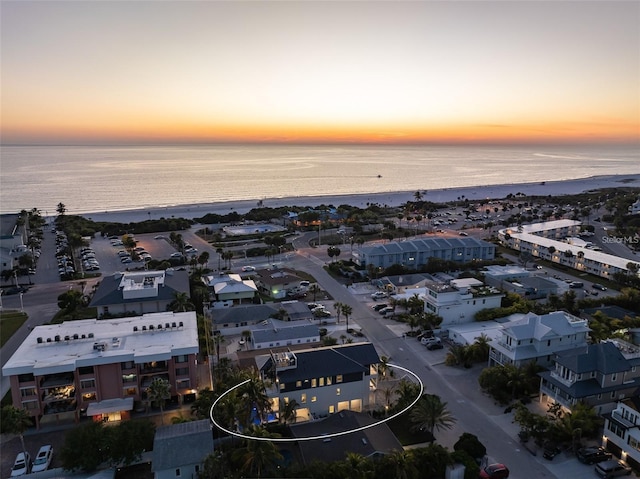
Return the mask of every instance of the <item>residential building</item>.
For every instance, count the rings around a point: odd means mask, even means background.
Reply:
[[[295,271],[287,268],[273,268],[271,269],[265,269],[256,271],[254,275],[254,280],[257,287],[260,292],[274,299],[286,299],[288,291],[297,291],[301,290],[300,282],[305,280],[298,276]]]
[[[377,426],[358,431],[351,434],[347,434],[320,441],[301,441],[297,442],[302,460],[305,464],[310,465],[316,461],[327,462],[344,461],[346,454],[352,452],[368,458],[376,458],[397,451],[402,451],[403,447],[386,423],[382,423]],[[291,434],[296,438],[313,437],[318,437],[348,430],[355,430],[379,422],[367,414],[344,410],[325,419],[291,425]]]
[[[559,220],[542,223],[518,226],[517,228],[506,228],[499,231],[498,237],[502,244],[517,251],[529,253],[533,256],[574,269],[578,271],[593,274],[605,278],[611,279],[615,273],[628,273],[627,264],[632,263],[640,265],[640,263],[577,245],[561,241],[578,233],[580,229],[580,222],[569,220]]]
[[[640,214],[640,198],[638,198],[629,208],[628,210],[630,215],[636,215]]]
[[[127,419],[136,402],[146,400],[146,389],[155,377],[169,380],[171,394],[177,401],[194,399],[198,385],[196,381],[196,357],[198,350],[196,312],[163,312],[134,317],[104,320],[78,320],[35,327],[2,368],[2,375],[9,377],[13,404],[24,409],[35,419],[38,426],[43,421],[66,417],[78,419],[81,414],[104,420]]]
[[[568,411],[579,400],[595,408],[599,415],[614,410],[618,401],[633,396],[637,396],[640,383],[640,348],[624,341],[616,339],[556,353],[553,369],[541,373],[540,401],[550,404],[558,403]]]
[[[297,401],[296,416],[298,421],[327,415],[346,410],[360,412],[368,410],[370,404],[374,401],[373,396],[377,383],[377,369],[380,359],[372,343],[354,343],[350,344],[297,351],[271,352],[266,355],[256,356],[255,361],[262,378],[268,383],[267,392],[274,411],[279,411],[290,401]]]
[[[636,395],[618,402],[614,410],[604,415],[605,421],[603,439],[603,446],[614,453],[636,469],[640,469],[640,396]]]
[[[251,345],[253,349],[263,349],[304,344],[310,345],[313,343],[319,343],[320,339],[319,326],[312,324],[307,324],[295,326],[289,326],[281,327],[284,322],[272,320],[270,328],[263,327],[259,329],[253,329],[251,332]]]
[[[429,258],[435,258],[443,260],[461,262],[470,262],[476,260],[493,260],[495,256],[495,245],[487,242],[470,237],[459,238],[432,238],[388,243],[362,247],[353,251],[352,256],[353,261],[360,266],[366,268],[371,267],[384,269],[394,265],[401,265],[408,268],[417,269],[428,264]]]
[[[508,322],[502,326],[501,336],[491,343],[489,355],[489,366],[512,364],[519,367],[528,362],[533,361],[545,367],[552,364],[555,353],[587,345],[589,329],[587,320],[579,318],[564,311],[556,311],[543,315],[537,315],[533,313],[527,313],[520,319]]]
[[[209,419],[192,421],[158,427],[155,434],[152,455],[152,470],[155,479],[196,478],[203,469],[205,457],[214,452],[214,444],[211,424]]]
[[[213,330],[218,331],[222,334],[227,335],[241,334],[244,331],[252,328],[250,327],[266,323],[273,318],[277,317],[279,313],[279,309],[277,304],[253,304],[251,305],[242,305],[224,309],[205,309],[205,314],[212,322]]]
[[[391,294],[411,293],[412,290],[424,288],[427,283],[434,280],[434,277],[428,274],[413,273],[415,274],[406,274],[391,276],[386,276],[376,281],[375,284],[381,289]]]
[[[215,274],[207,275],[202,278],[203,283],[209,288],[212,296],[212,307],[216,307],[217,303],[222,303],[224,307],[227,307],[245,302],[252,302],[258,291],[253,279],[244,279],[238,274],[219,273],[221,274]]]
[[[98,311],[98,318],[105,318],[136,314],[137,315],[166,311],[170,303],[175,300],[176,294],[183,293],[189,297],[190,293],[188,272],[175,270],[171,268],[164,271],[152,271],[118,272],[103,278],[94,294],[90,303],[90,307],[95,307]]]
[[[422,298],[424,302],[424,312],[433,313],[443,318],[440,328],[445,329],[451,325],[472,322],[477,312],[484,309],[500,307],[503,296],[496,288],[485,285],[479,280],[473,278],[454,279],[447,283],[430,282],[426,284],[426,293]]]

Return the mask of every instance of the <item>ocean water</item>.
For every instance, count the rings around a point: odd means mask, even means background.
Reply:
[[[411,191],[479,185],[512,184],[582,178],[601,175],[640,173],[640,159],[637,147],[625,146],[595,147],[589,146],[517,147],[453,146],[216,145],[212,146],[69,146],[0,146],[0,213],[11,213],[36,207],[46,214],[55,214],[56,205],[61,202],[66,205],[68,213],[74,214],[190,204],[292,197],[343,195]]]

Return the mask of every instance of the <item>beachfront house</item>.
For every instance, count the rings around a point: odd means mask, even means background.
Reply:
[[[635,395],[618,402],[614,410],[609,413],[603,415],[605,419],[603,438],[603,446],[614,453],[636,469],[640,469],[640,396]]]
[[[289,401],[297,401],[296,416],[297,422],[346,410],[361,412],[368,410],[369,405],[374,401],[373,397],[377,382],[377,368],[380,361],[378,353],[371,343],[354,343],[345,345],[295,351],[273,352],[255,357],[256,366],[267,386],[266,392],[270,399],[273,411],[281,411]]]
[[[169,380],[171,397],[177,402],[194,400],[197,388],[205,386],[197,382],[197,355],[199,351],[196,312],[164,312],[132,317],[103,320],[77,320],[35,327],[2,368],[2,375],[9,378],[13,405],[26,410],[35,420],[37,426],[44,422],[56,422],[60,419],[79,419],[82,414],[91,417],[95,420],[116,421],[128,418],[136,402],[146,401],[146,389],[156,377]]]
[[[589,338],[588,334],[590,330],[587,320],[579,318],[563,311],[557,311],[542,315],[537,315],[533,313],[527,313],[522,318],[505,323],[501,328],[501,333],[497,340],[491,342],[489,354],[489,366],[510,364],[519,367],[532,361],[546,367],[553,363],[554,355],[562,351],[585,346]]]
[[[476,260],[493,260],[495,256],[495,245],[487,242],[470,237],[463,237],[459,238],[430,238],[365,246],[353,251],[352,256],[353,261],[360,266],[384,269],[394,265],[401,265],[406,268],[417,269],[427,264],[430,258],[437,258],[443,260],[461,262],[470,262]]]
[[[105,318],[167,311],[169,304],[175,300],[176,294],[183,293],[190,297],[189,279],[187,271],[180,271],[170,268],[163,271],[152,271],[118,272],[103,278],[92,298],[89,306],[97,308],[99,318]]]
[[[619,401],[632,396],[637,396],[640,385],[640,348],[624,341],[611,339],[595,344],[591,344],[575,349],[558,352],[554,358],[554,365],[552,369],[541,373],[540,402],[549,405],[560,404],[563,409],[570,411],[573,405],[581,401],[595,408],[598,414],[610,413]]]

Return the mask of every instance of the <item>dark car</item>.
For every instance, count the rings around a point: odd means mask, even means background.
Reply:
[[[384,308],[388,307],[388,304],[384,303],[380,303],[375,305],[371,308],[375,311],[379,311]]]
[[[578,450],[576,455],[578,460],[586,464],[593,464],[609,460],[612,458],[612,454],[604,449],[603,447],[586,447]]]
[[[27,288],[22,287],[18,286],[13,286],[15,287],[11,287],[4,290],[4,294],[7,295],[12,295],[21,293],[25,293],[27,292]]]
[[[561,452],[560,448],[554,443],[549,442],[544,445],[543,452],[543,457],[549,460],[553,460],[553,458]]]
[[[480,479],[507,479],[509,476],[509,469],[503,464],[498,463],[494,464],[491,464],[480,470]]]
[[[429,350],[443,349],[444,345],[440,342],[431,342],[426,345],[426,348]]]

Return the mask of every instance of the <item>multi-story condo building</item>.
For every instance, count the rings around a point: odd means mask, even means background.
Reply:
[[[614,410],[609,413],[604,415],[605,421],[603,439],[603,446],[615,453],[633,467],[640,470],[640,396],[635,395],[619,402]]]
[[[119,272],[103,278],[93,296],[90,306],[98,308],[98,318],[137,314],[142,314],[167,311],[167,307],[175,298],[177,293],[184,293],[189,295],[189,280],[187,271],[178,271],[171,268],[164,271]]]
[[[290,401],[297,401],[296,416],[297,420],[304,420],[313,417],[319,417],[345,410],[361,412],[366,410],[373,401],[377,382],[379,357],[372,343],[355,343],[351,344],[298,351],[273,352],[255,358],[258,369],[267,386],[267,393],[270,398],[273,411],[278,412]]]
[[[533,313],[528,313],[520,319],[507,323],[501,327],[501,335],[497,340],[490,343],[489,366],[511,364],[519,367],[528,362],[533,361],[545,367],[552,364],[555,353],[566,350],[586,346],[590,329],[587,320],[579,318],[563,311],[556,311],[541,316]]]
[[[155,377],[169,380],[171,394],[173,398],[194,399],[197,386],[196,357],[199,350],[195,312],[172,313],[164,312],[135,317],[104,320],[79,320],[35,327],[29,335],[3,367],[2,374],[9,377],[13,404],[24,409],[35,418],[38,428],[42,421],[64,417],[79,418],[81,414],[104,420],[127,419],[135,401],[146,400],[146,389]]]
[[[399,242],[392,242],[360,248],[352,252],[353,261],[362,267],[386,268],[395,265],[401,265],[408,268],[416,269],[427,264],[430,258],[436,258],[449,261],[468,262],[475,260],[491,260],[495,258],[495,245],[484,241],[469,237],[459,238],[437,238],[421,239]]]
[[[609,279],[616,273],[628,273],[628,263],[634,263],[640,266],[639,262],[597,251],[579,245],[567,243],[559,240],[578,234],[580,223],[572,220],[558,220],[503,229],[499,231],[498,237],[503,245],[521,252],[527,252],[534,256],[583,272],[589,273]]]
[[[424,312],[433,313],[443,318],[440,328],[445,329],[450,325],[473,322],[476,313],[483,309],[500,307],[503,296],[496,288],[484,285],[480,280],[472,278],[455,279],[447,283],[426,282],[426,291],[422,298],[424,302]]]
[[[557,353],[554,360],[554,367],[549,371],[541,373],[540,401],[551,404],[558,403],[567,410],[571,410],[573,405],[581,401],[595,408],[599,415],[613,411],[618,401],[638,394],[640,383],[640,348],[629,343],[616,339],[607,341]]]

